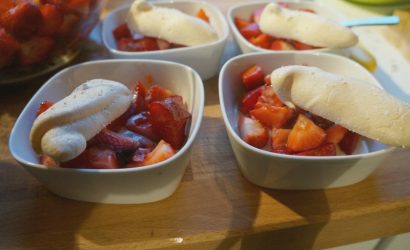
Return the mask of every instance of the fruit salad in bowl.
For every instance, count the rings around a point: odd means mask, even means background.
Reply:
[[[12,154],[22,165],[52,192],[64,197],[77,200],[107,203],[143,203],[156,201],[166,198],[176,190],[188,164],[191,147],[201,123],[204,99],[202,82],[196,72],[186,66],[170,62],[135,60],[107,60],[80,64],[64,70],[54,76],[37,92],[18,118],[10,137],[9,147]]]

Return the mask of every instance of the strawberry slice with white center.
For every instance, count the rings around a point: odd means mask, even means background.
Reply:
[[[252,117],[260,121],[262,124],[271,128],[281,128],[293,115],[294,111],[286,106],[281,107],[273,106],[268,104],[264,104],[259,107],[254,109],[249,112]]]
[[[347,129],[339,125],[333,125],[333,126],[327,129],[326,132],[326,137],[325,141],[330,143],[337,144],[342,140],[345,135],[347,131]]]
[[[273,128],[271,132],[271,151],[276,153],[289,154],[292,152],[287,148],[287,143],[288,137],[291,131],[290,129],[277,129]]]
[[[147,165],[151,165],[165,160],[173,156],[176,152],[174,148],[169,144],[163,140],[161,140],[157,145],[152,152],[148,153],[142,163],[142,165],[146,166]]]
[[[269,138],[269,134],[267,129],[258,121],[254,119],[244,116],[241,115],[238,121],[238,126],[240,137],[246,142],[251,145],[255,147],[260,148],[264,147],[267,143]]]

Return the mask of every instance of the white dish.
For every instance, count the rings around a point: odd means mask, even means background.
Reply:
[[[121,24],[125,22],[128,11],[130,5],[126,5],[114,10],[106,16],[103,21],[102,36],[104,44],[114,58],[133,59],[154,59],[172,61],[184,64],[189,66],[196,70],[203,80],[208,79],[218,74],[220,67],[220,61],[229,33],[229,27],[224,17],[218,8],[206,2],[201,1],[179,0],[171,1],[155,1],[155,5],[173,8],[194,16],[200,8],[204,9],[210,20],[210,24],[216,31],[218,35],[218,40],[212,43],[196,46],[186,47],[173,49],[141,52],[130,52],[117,50],[115,39],[112,34],[112,30]]]
[[[265,6],[269,3],[274,2],[280,2],[287,3],[290,9],[309,9],[315,11],[315,13],[324,17],[338,22],[344,20],[340,13],[334,11],[321,4],[309,1],[289,0],[278,0],[268,1],[264,0],[266,1],[261,1],[249,3],[244,3],[233,6],[228,10],[227,15],[227,20],[232,32],[236,42],[241,49],[242,53],[261,52],[271,52],[275,53],[280,51],[271,50],[258,47],[254,45],[241,35],[234,22],[234,18],[237,17],[248,20],[253,12],[254,11]],[[351,54],[350,48],[337,49],[323,48],[318,49],[306,50],[294,50],[298,53],[311,52],[325,52],[338,54],[348,56]]]
[[[9,148],[14,158],[28,171],[52,192],[60,196],[76,200],[105,203],[144,203],[157,201],[168,197],[175,191],[179,184],[189,161],[190,152],[201,123],[204,104],[204,93],[203,84],[198,74],[189,67],[176,63],[161,61],[133,60],[104,60],[85,63],[70,67],[60,72],[47,81],[31,99],[18,118],[11,132],[9,143]],[[57,101],[68,95],[75,87],[84,82],[96,78],[101,78],[118,81],[132,87],[138,79],[144,81],[146,74],[151,74],[155,82],[177,94],[182,96],[187,105],[192,117],[190,129],[187,141],[183,147],[171,158],[159,163],[145,167],[116,169],[78,169],[48,168],[39,164],[38,156],[34,152],[29,141],[29,135],[35,116],[36,111],[43,100]]]
[[[319,189],[346,186],[363,180],[373,172],[379,164],[394,148],[377,142],[370,139],[364,138],[356,155],[316,157],[283,155],[262,150],[249,145],[242,140],[238,134],[237,124],[239,112],[237,106],[243,94],[243,89],[241,84],[241,73],[251,65],[256,64],[262,67],[265,73],[269,73],[276,68],[287,65],[304,65],[315,66],[333,73],[358,78],[380,86],[376,79],[361,66],[355,62],[341,56],[323,53],[311,53],[278,52],[274,53],[255,53],[238,56],[230,60],[223,66],[219,79],[219,93],[222,112],[228,135],[232,148],[242,174],[251,182],[260,186],[277,189]],[[350,105],[347,100],[346,105]]]

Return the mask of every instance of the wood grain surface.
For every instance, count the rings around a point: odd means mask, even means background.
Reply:
[[[216,77],[205,82],[206,99],[203,123],[198,137],[194,145],[190,163],[180,186],[172,196],[160,202],[138,205],[110,205],[79,202],[61,198],[50,193],[12,158],[7,147],[10,130],[22,109],[39,87],[48,79],[49,75],[17,86],[0,86],[0,249],[91,249],[95,248],[114,249],[277,249],[319,249],[371,239],[410,231],[410,154],[406,150],[398,149],[382,163],[375,173],[365,180],[349,187],[316,191],[278,191],[261,188],[250,183],[240,174],[227,137],[220,111]],[[96,39],[88,42],[83,54],[75,63],[85,60],[104,58],[108,56]]]

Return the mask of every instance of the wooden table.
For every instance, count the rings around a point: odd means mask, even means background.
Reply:
[[[240,174],[227,138],[218,103],[217,77],[205,82],[206,103],[203,123],[192,153],[191,161],[180,186],[171,197],[157,203],[138,205],[110,205],[79,202],[61,198],[50,193],[12,158],[7,147],[10,130],[22,109],[34,93],[50,76],[46,76],[20,86],[0,87],[0,249],[27,248],[42,249],[106,248],[139,249],[295,249],[326,248],[410,231],[410,153],[400,148],[384,161],[374,174],[360,183],[344,188],[316,191],[278,191],[261,188],[251,184]],[[76,62],[106,56],[100,45],[90,40],[82,57]]]

